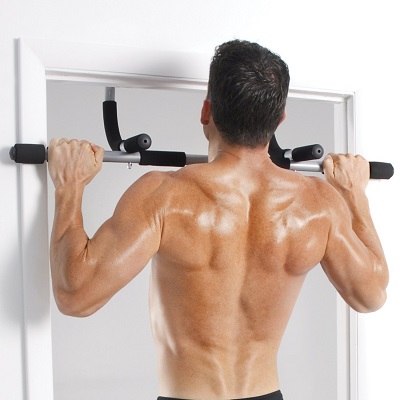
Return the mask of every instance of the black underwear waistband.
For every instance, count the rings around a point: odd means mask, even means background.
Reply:
[[[268,394],[260,396],[247,398],[237,399],[232,399],[235,400],[283,400],[282,392],[279,389],[278,391]],[[164,397],[160,396],[159,398],[158,396],[158,400],[190,400],[188,399],[181,399],[168,397]]]

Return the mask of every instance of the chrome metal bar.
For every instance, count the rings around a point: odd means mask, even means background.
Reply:
[[[128,153],[120,151],[105,151],[103,161],[106,162],[127,163],[139,163],[141,159],[141,157],[140,153]]]
[[[187,165],[192,164],[203,163],[207,163],[208,161],[208,156],[206,155],[200,155],[186,154],[186,163]]]
[[[113,87],[106,87],[105,92],[105,100],[108,101],[115,101],[115,88]]]
[[[291,161],[290,164],[290,170],[308,172],[323,172],[322,161],[320,160],[311,160],[309,161],[295,162]]]
[[[104,162],[129,163],[140,163],[141,157],[140,153],[134,153],[130,154],[125,152],[111,151],[105,151],[104,158]],[[309,160],[311,161],[296,162],[290,161],[290,170],[309,172],[323,172],[322,161],[318,160]],[[206,163],[208,162],[208,155],[202,155],[186,154],[186,164],[189,165],[191,164]]]

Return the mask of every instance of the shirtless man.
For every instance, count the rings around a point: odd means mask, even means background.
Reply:
[[[152,260],[150,311],[159,362],[160,394],[165,398],[214,400],[249,398],[282,400],[277,373],[277,352],[282,336],[307,273],[319,262],[338,292],[351,307],[360,312],[370,312],[379,309],[385,302],[388,272],[383,251],[371,218],[365,191],[369,178],[369,163],[359,156],[329,154],[324,161],[325,180],[309,177],[277,167],[268,156],[268,141],[284,117],[289,78],[286,64],[277,56],[259,45],[233,40],[217,48],[210,70],[209,92],[201,110],[201,120],[209,145],[209,163],[185,167],[175,172],[150,172],[134,183],[121,198],[112,217],[103,224],[91,240],[87,237],[82,224],[81,204],[84,188],[102,167],[103,149],[87,142],[52,140],[49,149],[49,170],[56,189],[56,207],[51,243],[51,267],[54,293],[59,308],[64,314],[82,317],[94,313],[131,280]]]

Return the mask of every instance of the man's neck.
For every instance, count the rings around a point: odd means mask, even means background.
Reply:
[[[268,145],[264,147],[251,148],[242,146],[237,146],[231,145],[222,140],[222,139],[218,132],[209,138],[209,148],[208,153],[209,163],[216,160],[227,159],[227,158],[236,159],[237,162],[245,164],[246,163],[257,164],[260,162],[264,163],[267,160],[269,160]]]

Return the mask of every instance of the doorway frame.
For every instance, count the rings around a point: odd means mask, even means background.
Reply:
[[[207,90],[209,64],[212,54],[153,51],[128,47],[52,41],[32,38],[24,38],[17,41],[18,66],[17,72],[18,131],[17,140],[22,143],[47,143],[46,81],[62,81],[118,87],[179,90]],[[23,330],[24,378],[25,399],[53,400],[52,344],[50,310],[50,270],[48,266],[49,236],[47,209],[47,166],[18,165],[20,248],[22,263],[24,312]],[[358,352],[357,345],[358,332],[357,313],[352,310],[337,295],[337,400],[358,400],[357,375]],[[335,131],[335,151],[355,153],[355,92],[290,87],[288,98],[328,102],[334,105]]]

